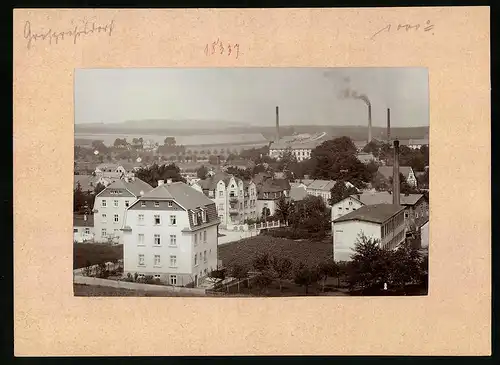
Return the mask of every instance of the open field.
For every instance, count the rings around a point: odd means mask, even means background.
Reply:
[[[255,236],[257,237],[246,238],[239,241],[221,245],[218,248],[218,255],[224,266],[230,266],[234,264],[238,264],[251,269],[252,261],[256,255],[267,252],[271,255],[276,255],[280,257],[285,257],[296,263],[303,262],[308,265],[313,265],[318,264],[333,254],[333,247],[330,239],[320,242],[313,242],[305,240],[293,240],[278,238],[267,236]]]
[[[112,246],[100,244],[74,244],[74,269],[81,268],[87,266],[87,260],[92,265],[120,259],[123,259],[123,245],[118,245]]]
[[[184,293],[168,292],[150,291],[150,292],[142,290],[132,290],[120,288],[106,287],[85,285],[79,284],[74,284],[74,295],[77,296],[117,296],[121,297],[125,296],[136,297],[184,297],[188,296],[197,297],[203,296],[201,295],[189,294]]]

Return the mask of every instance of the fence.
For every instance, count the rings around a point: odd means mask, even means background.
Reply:
[[[99,265],[91,265],[93,266],[85,267],[73,270],[74,275],[77,276],[91,276],[96,275],[99,271]],[[123,262],[124,261],[120,260],[116,263],[110,262],[105,263],[105,268],[108,272],[113,270],[117,270],[118,269],[123,268]]]
[[[263,229],[267,229],[284,227],[288,226],[288,222],[282,222],[278,220],[274,221],[270,221],[258,223],[250,224],[242,224],[228,225],[228,230],[239,231],[257,231]]]
[[[78,284],[117,288],[133,290],[153,291],[166,292],[173,292],[182,294],[186,294],[205,295],[206,293],[205,289],[201,288],[189,288],[173,286],[169,286],[149,284],[144,284],[113,280],[103,279],[91,277],[75,276],[74,279],[74,284]]]

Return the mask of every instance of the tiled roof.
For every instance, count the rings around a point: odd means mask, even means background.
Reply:
[[[142,191],[144,195],[145,194],[153,189],[149,184],[137,178],[127,181],[123,179],[117,180],[107,186],[107,189],[116,189],[120,188],[127,189],[136,196],[140,196]]]
[[[313,180],[308,186],[307,184],[307,189],[321,190],[330,191],[333,187],[335,185],[336,181],[330,180]]]
[[[302,200],[308,195],[306,189],[302,188],[304,187],[300,187],[294,186],[296,187],[291,187],[290,192],[290,198],[295,201],[299,201]]]
[[[384,178],[388,179],[393,176],[393,166],[380,166],[378,170],[378,172],[384,176]],[[408,166],[400,166],[399,169],[400,173],[407,178],[412,170],[412,168]]]
[[[358,200],[365,205],[386,204],[392,204],[393,195],[388,192],[364,192],[366,193],[350,195],[354,198]],[[423,196],[423,194],[411,194],[407,195],[403,194],[400,194],[400,205],[415,205]]]
[[[383,223],[398,213],[405,209],[402,205],[384,204],[377,204],[375,205],[366,205],[352,212],[342,216],[333,221],[335,223],[349,221],[353,220],[357,220],[381,224]]]
[[[117,164],[113,163],[102,163],[95,167],[101,170],[101,171],[106,170],[111,170],[115,171],[118,166]]]
[[[229,174],[225,172],[219,172],[214,175],[205,179],[198,181],[198,183],[204,191],[205,190],[215,190],[217,186],[217,185],[221,180],[226,184],[224,185],[228,185],[230,180],[233,175]],[[241,179],[234,177],[237,184],[238,182],[238,185],[241,180]]]
[[[84,219],[84,215],[74,215],[73,218],[73,226],[76,227],[93,227],[94,225],[94,220],[93,215],[87,215],[87,220]]]
[[[266,179],[263,183],[259,185],[258,190],[259,195],[263,193],[278,192],[280,192],[286,190],[290,190],[290,183],[285,179]]]
[[[174,182],[170,184],[165,183],[159,186],[142,196],[139,200],[166,199],[172,199],[186,209],[195,209],[195,208],[213,204],[213,201],[206,197],[205,194],[197,190],[182,182]]]

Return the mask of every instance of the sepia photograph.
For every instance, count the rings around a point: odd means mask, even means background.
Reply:
[[[239,68],[137,68],[75,69],[74,90],[73,282],[74,296],[191,297],[382,296],[424,296],[428,295],[429,223],[429,83],[427,68]]]

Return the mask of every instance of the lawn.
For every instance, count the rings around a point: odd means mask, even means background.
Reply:
[[[308,265],[315,265],[325,260],[333,255],[333,249],[331,240],[325,240],[321,242],[316,242],[305,240],[294,240],[264,236],[258,236],[247,238],[236,242],[220,245],[218,249],[218,255],[224,266],[230,266],[236,264],[242,265],[248,269],[252,269],[252,261],[254,257],[261,253],[267,252],[268,254],[290,259],[295,264],[302,262]]]
[[[74,246],[74,269],[81,268],[86,266],[88,261],[92,265],[120,259],[123,259],[123,245],[117,245],[113,246],[100,244],[83,244],[75,243]]]
[[[117,296],[124,297],[122,296],[139,297],[171,297],[202,296],[202,295],[187,294],[183,293],[183,294],[172,292],[161,292],[153,291],[135,290],[119,288],[107,287],[95,286],[79,284],[74,284],[74,296],[103,296],[107,297],[112,296]]]

